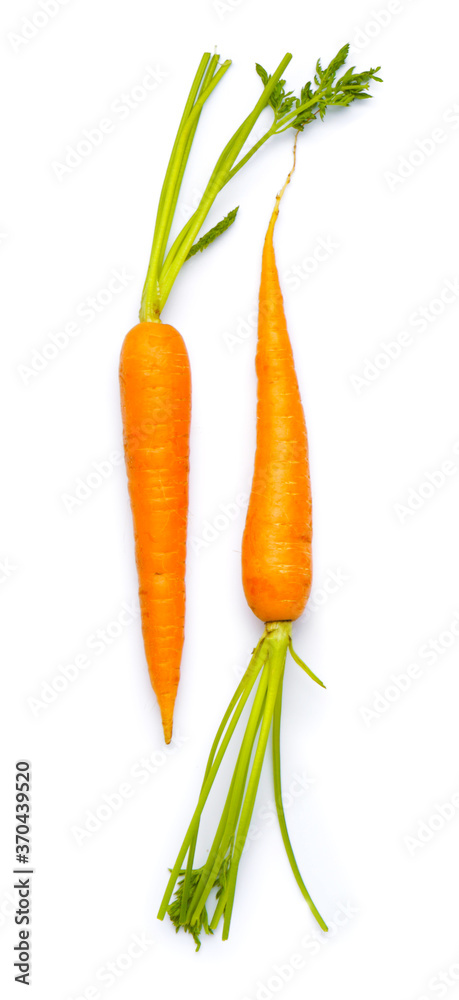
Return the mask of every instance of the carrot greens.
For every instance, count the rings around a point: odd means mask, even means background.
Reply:
[[[218,194],[264,144],[268,139],[289,129],[301,130],[319,114],[323,120],[328,106],[347,106],[356,99],[369,98],[368,90],[371,80],[380,80],[376,75],[379,67],[355,75],[353,66],[335,82],[336,75],[347,58],[349,46],[345,45],[325,69],[317,61],[314,83],[308,82],[297,97],[290,91],[286,92],[282,75],[292,58],[290,53],[286,54],[271,76],[258,63],[255,68],[263,83],[263,91],[255,105],[225,146],[214,167],[198,207],[167,249],[175,211],[192,143],[204,105],[231,65],[230,59],[219,65],[219,56],[205,53],[200,63],[187,100],[168,164],[160,197],[150,260],[142,298],[140,321],[158,319],[183,263],[215,239],[231,225],[235,218],[236,209],[196,244],[195,240]],[[242,150],[263,110],[270,105],[273,112],[272,124],[258,141],[238,160]]]

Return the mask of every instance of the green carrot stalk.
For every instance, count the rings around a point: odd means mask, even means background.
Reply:
[[[337,81],[336,74],[347,58],[349,46],[345,45],[324,70],[318,60],[313,84],[308,82],[297,96],[286,90],[282,75],[293,56],[288,52],[271,76],[257,63],[256,68],[263,84],[262,94],[251,111],[228,141],[216,163],[197,208],[167,249],[178,199],[194,136],[205,104],[231,65],[230,59],[219,65],[219,56],[205,53],[200,63],[187,99],[169,161],[159,201],[151,255],[142,297],[140,321],[158,320],[179,272],[187,259],[206,247],[234,222],[237,208],[196,243],[196,239],[218,194],[270,138],[291,128],[301,131],[319,115],[322,119],[330,106],[347,106],[355,100],[371,97],[368,91],[371,80],[380,80],[376,75],[379,67],[355,75],[353,66]],[[274,120],[261,138],[239,159],[240,154],[261,114],[270,105]]]

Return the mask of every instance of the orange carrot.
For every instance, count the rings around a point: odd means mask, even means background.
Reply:
[[[185,567],[188,497],[189,439],[191,408],[191,380],[188,356],[182,337],[174,327],[162,323],[145,322],[137,325],[126,336],[121,353],[120,382],[125,452],[134,529],[143,637],[150,678],[159,703],[166,744],[171,740],[173,711],[178,684],[184,635],[185,601]]]
[[[258,379],[257,440],[254,474],[243,539],[242,554],[243,585],[247,602],[256,616],[265,622],[295,620],[302,614],[311,589],[312,567],[312,511],[306,427],[286,322],[273,245],[273,234],[281,197],[290,179],[293,167],[284,187],[278,196],[265,238],[259,299],[259,316],[256,367]]]

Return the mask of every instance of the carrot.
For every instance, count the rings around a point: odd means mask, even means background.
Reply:
[[[274,795],[282,839],[294,877],[319,926],[326,932],[327,926],[305,886],[289,838],[282,801],[280,750],[280,733],[283,683],[287,652],[318,685],[325,686],[292,649],[292,622],[302,614],[310,591],[312,570],[311,544],[312,538],[311,497],[306,427],[285,316],[272,239],[280,202],[295,167],[296,141],[303,124],[300,120],[295,141],[293,166],[276,201],[265,238],[262,258],[256,367],[258,380],[257,435],[254,475],[242,545],[242,572],[244,591],[249,605],[266,626],[246,671],[223,718],[211,748],[198,801],[174,865],[157,916],[162,920],[167,912],[176,928],[191,933],[199,950],[201,932],[212,933],[223,918],[222,939],[228,939],[239,866],[250,825],[269,736],[272,730]],[[253,698],[222,814],[204,864],[196,869],[194,863],[202,814],[225,754],[251,694]],[[324,86],[330,100],[339,92],[340,80],[333,91],[330,84],[348,52],[345,47],[325,71],[317,64],[315,82]],[[354,97],[365,90],[375,70],[355,78],[350,70],[345,76],[343,104],[351,102],[346,88],[354,86]],[[216,890],[216,903],[211,919],[206,909],[212,890]],[[310,98],[311,84],[302,89],[301,99]],[[280,106],[290,98],[281,90],[277,96]],[[268,77],[263,68],[257,67],[263,80]]]
[[[306,427],[285,316],[273,245],[273,234],[282,195],[293,171],[294,165],[277,199],[264,242],[259,300],[259,317],[256,368],[258,380],[257,439],[254,474],[242,546],[242,567],[243,585],[247,602],[256,616],[265,622],[295,620],[303,613],[311,588],[312,572],[312,510]]]
[[[167,167],[158,205],[151,255],[141,303],[140,324],[128,333],[122,350],[120,372],[125,453],[134,528],[144,644],[151,680],[159,701],[166,743],[171,739],[173,709],[177,690],[183,641],[185,605],[185,559],[188,489],[188,461],[190,406],[190,376],[185,346],[176,329],[161,322],[161,314],[181,267],[192,256],[205,248],[230,226],[236,216],[237,208],[207,233],[195,241],[218,194],[270,137],[291,127],[302,130],[319,112],[322,118],[328,105],[347,105],[357,97],[366,97],[370,79],[377,79],[374,69],[355,76],[352,69],[335,83],[336,74],[349,52],[346,45],[324,71],[318,61],[313,84],[306,84],[298,98],[286,90],[281,75],[292,58],[288,52],[271,77],[258,63],[256,67],[264,88],[258,101],[224,148],[212,172],[197,209],[172,242],[170,236],[187,161],[203,107],[231,64],[228,60],[219,65],[219,55],[204,54],[191,87]],[[273,112],[273,123],[245,154],[238,159],[259,116],[269,103]]]
[[[184,635],[185,605],[185,566],[188,496],[189,442],[191,408],[191,376],[187,351],[181,335],[171,326],[160,323],[141,323],[131,330],[123,344],[120,367],[120,380],[125,452],[134,528],[143,637],[151,682],[159,704],[166,744],[171,740],[173,711],[178,684]]]

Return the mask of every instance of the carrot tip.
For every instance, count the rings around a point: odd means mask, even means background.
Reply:
[[[164,738],[166,744],[169,744],[171,742],[172,734],[172,730],[173,726],[172,719],[163,719],[162,722],[163,726]]]

